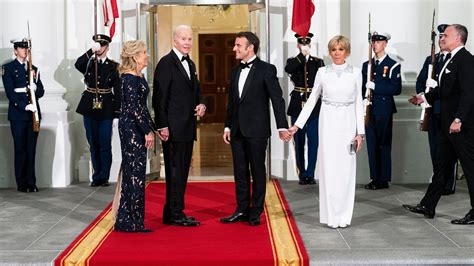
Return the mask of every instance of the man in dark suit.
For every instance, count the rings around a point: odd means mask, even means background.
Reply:
[[[241,61],[240,65],[232,70],[228,100],[228,106],[223,137],[225,143],[231,144],[233,159],[234,174],[236,189],[237,209],[231,216],[220,219],[222,223],[232,223],[240,221],[248,221],[251,226],[260,225],[260,216],[263,211],[266,188],[266,179],[265,162],[267,142],[271,134],[270,125],[270,112],[269,99],[272,102],[276,123],[281,139],[289,141],[291,136],[287,129],[288,125],[285,114],[285,104],[282,95],[282,91],[277,79],[275,66],[260,60],[256,55],[259,47],[259,38],[251,32],[239,32],[236,38],[233,50],[236,54],[236,59]],[[253,182],[249,179],[251,173]]]
[[[102,34],[98,34],[92,37],[94,43],[90,49],[76,60],[75,66],[84,76],[84,82],[87,88],[83,93],[77,108],[76,112],[83,115],[83,120],[86,133],[86,137],[89,144],[93,169],[91,187],[103,186],[104,187],[109,186],[109,178],[112,161],[112,127],[117,126],[120,113],[120,98],[121,94],[120,89],[120,79],[118,71],[118,63],[108,58],[107,54],[111,40],[109,36]],[[97,73],[96,68],[95,60],[97,60]]]
[[[179,25],[173,32],[174,47],[170,53],[161,58],[155,70],[154,78],[153,103],[153,108],[155,112],[155,121],[159,131],[159,136],[162,141],[165,165],[166,187],[166,201],[163,211],[163,222],[170,225],[185,226],[196,226],[200,224],[192,217],[187,217],[184,212],[184,198],[193,148],[193,143],[196,139],[196,116],[204,116],[206,108],[201,95],[195,63],[188,57],[192,47],[193,35],[192,29],[185,25]]]
[[[440,101],[439,99],[434,102],[428,117],[428,137],[433,170],[435,167],[436,161],[439,160],[437,149],[439,149],[439,136],[441,133],[440,108]],[[416,81],[416,90],[417,94],[426,92],[426,81],[428,78],[428,70],[431,65],[431,54],[426,59]],[[455,162],[452,166],[447,178],[448,181],[443,192],[443,195],[455,194],[457,162]],[[435,79],[439,79],[439,74],[445,63],[445,58],[448,53],[448,51],[440,49],[440,52],[435,55],[435,64],[432,68],[435,74]],[[445,28],[449,25],[445,24],[440,24],[437,28],[441,37],[442,33],[443,35]]]
[[[459,158],[465,174],[470,197],[471,209],[463,218],[450,221],[454,224],[474,224],[474,123],[474,91],[472,87],[474,83],[474,61],[472,55],[464,47],[467,40],[468,32],[465,26],[454,23],[446,28],[440,42],[441,49],[449,52],[447,56],[448,60],[444,65],[437,81],[430,78],[426,81],[426,86],[434,88],[431,92],[414,96],[409,102],[416,104],[420,104],[426,101],[432,105],[436,99],[440,99],[441,132],[438,151],[440,159],[435,166],[433,179],[425,195],[418,205],[403,205],[404,208],[412,212],[424,214],[425,218],[433,218],[435,214],[435,209],[444,190],[447,180],[448,174],[452,169],[453,163]]]
[[[295,35],[298,41],[298,48],[300,52],[296,57],[292,57],[288,59],[286,64],[285,69],[294,85],[294,88],[291,93],[291,97],[288,108],[287,113],[291,118],[292,125],[295,123],[305,103],[310,96],[318,69],[324,65],[323,59],[318,58],[310,55],[311,39],[313,33],[309,33],[305,36]],[[310,117],[303,128],[297,131],[294,135],[294,141],[296,160],[296,164],[298,171],[300,185],[312,184],[316,184],[314,173],[317,159],[318,141],[318,120],[321,104],[321,100],[319,99]],[[305,148],[306,138],[308,139],[307,158],[307,166],[305,167],[306,163]]]
[[[32,65],[33,81],[30,85],[27,60],[29,45],[28,38],[11,40],[14,46],[14,53],[16,57],[14,60],[2,66],[1,72],[4,87],[6,95],[9,101],[8,116],[10,123],[14,144],[14,154],[15,174],[17,186],[17,190],[21,192],[37,192],[39,191],[36,185],[35,166],[35,156],[38,133],[33,130],[33,113],[37,111],[41,120],[41,113],[38,99],[44,95],[44,88],[39,75],[38,68]],[[36,97],[36,107],[30,100],[29,93],[34,93]]]
[[[367,90],[372,90],[372,104],[370,107],[369,123],[366,127],[367,149],[371,181],[364,188],[373,190],[388,188],[391,180],[391,172],[392,168],[391,161],[392,137],[393,114],[397,112],[394,96],[401,93],[401,65],[388,56],[385,51],[388,41],[391,37],[388,33],[374,32],[371,38],[373,51],[375,55],[372,59],[373,80],[367,80],[368,65],[368,61],[364,63],[362,68],[363,86],[362,91],[365,96]]]

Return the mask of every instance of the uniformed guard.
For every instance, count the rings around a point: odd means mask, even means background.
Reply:
[[[368,123],[366,127],[367,149],[369,161],[370,174],[371,182],[364,187],[367,189],[379,189],[388,188],[391,180],[391,160],[392,136],[393,114],[397,112],[394,99],[394,95],[399,95],[401,92],[401,65],[391,58],[384,52],[388,41],[392,37],[387,33],[373,32],[371,38],[373,51],[375,55],[372,59],[373,81],[367,80],[367,75],[368,61],[364,63],[362,68],[363,84],[363,95],[366,95],[366,90],[372,90],[372,104],[370,108],[370,115]]]
[[[441,131],[440,110],[440,101],[436,100],[433,105],[428,121],[428,137],[430,149],[430,153],[433,169],[438,159],[439,161],[438,148],[439,135]],[[416,81],[416,93],[424,93],[426,88],[426,82],[428,78],[428,68],[431,63],[431,55],[426,58],[426,59]],[[449,178],[446,178],[447,182],[443,195],[447,195],[454,194],[455,192],[457,169],[456,163],[454,163],[452,167],[453,171],[449,173]],[[444,65],[447,60],[446,58],[448,51],[439,50],[441,51],[435,55],[435,64],[433,68],[435,72],[435,80],[438,80],[439,74]],[[449,25],[445,24],[442,24],[437,27],[439,34],[439,41],[445,29]]]
[[[6,94],[9,101],[8,117],[14,142],[14,154],[15,174],[17,186],[17,190],[21,192],[37,192],[39,191],[36,185],[35,166],[35,156],[38,131],[33,131],[33,113],[37,111],[41,120],[41,114],[38,99],[44,95],[44,90],[37,67],[32,65],[33,83],[29,82],[28,62],[27,60],[29,45],[28,39],[24,38],[22,39],[15,39],[11,41],[14,47],[14,53],[16,57],[14,60],[2,66],[2,78]],[[36,107],[30,100],[29,93],[34,92],[36,100]]]
[[[110,37],[102,34],[98,34],[93,36],[94,43],[90,49],[76,60],[75,66],[84,76],[84,81],[86,88],[78,105],[76,112],[83,115],[84,125],[87,139],[90,148],[93,171],[91,186],[109,186],[109,177],[112,160],[111,142],[112,136],[112,127],[117,125],[120,112],[120,80],[117,68],[118,64],[107,57],[107,53],[109,49]]]
[[[324,66],[323,60],[319,58],[310,55],[311,39],[314,35],[308,32],[307,36],[302,36],[295,34],[297,41],[297,46],[300,52],[296,57],[292,57],[288,59],[285,68],[294,86],[292,92],[290,93],[291,97],[287,113],[291,118],[292,125],[294,124],[300,113],[304,104],[307,100],[312,90],[317,71],[320,67]],[[310,117],[304,127],[297,131],[294,136],[294,142],[296,158],[296,164],[298,169],[299,181],[299,185],[315,184],[315,167],[317,158],[318,140],[318,120],[321,104],[321,100],[319,99],[316,106],[313,110]],[[305,148],[306,136],[308,139],[307,158],[308,164],[305,163]]]

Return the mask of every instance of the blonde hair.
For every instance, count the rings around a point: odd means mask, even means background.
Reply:
[[[123,44],[122,50],[120,55],[121,61],[121,62],[118,69],[120,74],[130,71],[137,71],[137,63],[134,57],[138,55],[140,53],[142,53],[147,50],[147,48],[145,42],[141,40],[131,40],[133,41],[128,41]]]
[[[351,46],[350,41],[347,37],[340,35],[336,35],[330,40],[328,44],[328,48],[329,52],[337,45],[339,45],[347,51],[347,56],[350,55],[351,51]]]

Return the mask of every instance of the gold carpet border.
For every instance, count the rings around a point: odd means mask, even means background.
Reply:
[[[267,217],[267,225],[268,223],[270,237],[272,241],[272,246],[274,250],[274,257],[276,257],[275,265],[304,265],[303,257],[296,238],[287,212],[285,208],[280,194],[274,181],[269,181],[266,186],[267,190],[266,191],[265,205]]]
[[[103,217],[92,227],[90,229],[76,245],[75,247],[70,250],[69,254],[65,256],[61,262],[61,265],[89,265],[89,260],[110,233],[112,230],[115,222],[113,216],[111,212],[111,208],[109,208]]]

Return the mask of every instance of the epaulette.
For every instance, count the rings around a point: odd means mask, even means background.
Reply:
[[[3,76],[5,72],[3,64],[0,70],[0,76]]]

